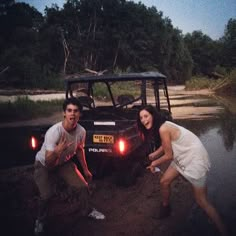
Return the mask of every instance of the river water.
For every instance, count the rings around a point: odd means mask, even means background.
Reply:
[[[230,235],[236,235],[235,225],[236,219],[236,114],[230,113],[226,106],[220,113],[208,119],[198,120],[175,120],[180,124],[191,130],[200,137],[201,140],[208,151],[211,163],[211,168],[208,177],[208,195],[210,200],[217,209],[222,217],[230,232]],[[214,228],[207,218],[203,211],[195,204],[194,204],[186,224],[182,226],[178,235],[205,235],[209,236],[218,235]]]

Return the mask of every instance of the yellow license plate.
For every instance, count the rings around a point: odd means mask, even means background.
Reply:
[[[113,144],[114,142],[114,137],[110,135],[93,135],[93,142],[96,143],[108,143]]]

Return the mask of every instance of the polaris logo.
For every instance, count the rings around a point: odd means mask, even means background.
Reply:
[[[109,126],[114,126],[117,124],[115,122],[111,121],[94,121],[94,125],[97,126],[101,126],[103,125],[106,126],[104,125]]]
[[[112,153],[112,149],[98,148],[90,148],[89,147],[88,152],[103,153]]]

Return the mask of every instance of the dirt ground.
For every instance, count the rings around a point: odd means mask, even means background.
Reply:
[[[143,168],[143,173],[138,177],[135,184],[129,187],[121,187],[116,185],[110,175],[102,179],[94,179],[93,184],[94,190],[91,199],[92,205],[106,215],[106,220],[95,221],[85,217],[80,217],[78,202],[68,195],[63,193],[68,193],[67,189],[62,185],[58,191],[55,198],[52,212],[48,220],[47,235],[78,236],[125,236],[129,235],[140,236],[150,236],[154,235],[167,236],[190,236],[189,231],[185,231],[190,210],[194,204],[190,184],[180,177],[173,183],[171,200],[173,212],[169,218],[162,220],[153,219],[153,216],[158,212],[161,198],[160,193],[159,174],[152,174]],[[33,178],[33,166],[28,166],[9,169],[0,171],[0,213],[1,231],[6,233],[1,235],[33,235],[34,229],[34,222],[36,217],[38,193]],[[170,93],[171,96],[182,96],[183,89],[173,89]],[[52,117],[55,122],[62,117],[60,113]],[[178,118],[177,110],[172,114]]]
[[[173,211],[171,216],[167,219],[160,221],[152,217],[158,212],[160,200],[159,174],[154,175],[145,170],[143,174],[139,177],[134,185],[129,187],[121,187],[116,185],[110,176],[100,179],[95,179],[93,182],[94,191],[91,197],[92,206],[103,212],[106,216],[105,220],[96,221],[85,217],[81,217],[79,209],[78,202],[68,195],[65,187],[62,185],[56,193],[53,206],[52,211],[48,220],[47,235],[81,235],[79,236],[96,235],[106,236],[115,235],[133,235],[137,236],[158,235],[180,235],[180,232],[187,219],[191,207],[193,203],[190,186],[184,179],[180,178],[175,181],[172,187],[172,205]],[[15,169],[0,171],[0,203],[1,211],[0,215],[1,229],[5,231],[4,235],[33,235],[34,225],[34,221],[36,217],[38,193],[35,185],[33,181],[33,165]]]

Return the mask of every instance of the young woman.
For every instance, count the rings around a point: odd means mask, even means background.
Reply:
[[[144,140],[153,136],[156,136],[155,140],[160,140],[161,144],[159,148],[148,155],[151,164],[147,168],[153,173],[155,173],[155,168],[164,162],[171,161],[171,163],[160,179],[162,199],[160,210],[159,219],[161,219],[169,216],[171,212],[170,201],[170,194],[171,192],[170,187],[173,180],[181,174],[184,177],[191,183],[193,189],[194,197],[198,205],[205,211],[208,216],[215,224],[221,235],[228,235],[219,215],[216,210],[208,200],[207,197],[207,190],[206,183],[207,173],[210,167],[210,164],[207,151],[197,136],[190,131],[170,121],[166,121],[156,109],[149,105],[140,110],[138,114],[137,124],[140,134]]]

